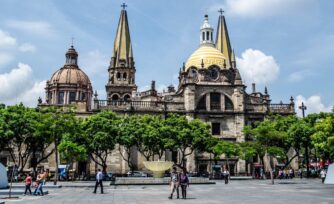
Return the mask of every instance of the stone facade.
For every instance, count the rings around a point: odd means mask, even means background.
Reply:
[[[154,114],[166,117],[168,113],[175,113],[185,115],[191,120],[197,118],[211,125],[213,136],[227,141],[240,142],[252,140],[242,132],[245,125],[249,125],[262,120],[270,113],[276,113],[285,115],[294,114],[294,102],[292,97],[289,103],[272,103],[266,87],[263,93],[256,90],[255,84],[252,84],[252,93],[247,93],[236,63],[234,52],[231,46],[224,16],[219,16],[215,42],[213,38],[214,29],[209,23],[207,14],[200,30],[200,46],[187,60],[179,71],[179,83],[176,89],[172,84],[167,90],[160,93],[155,89],[155,80],[148,91],[138,92],[135,80],[136,69],[133,55],[127,15],[127,11],[123,9],[121,13],[108,72],[108,80],[106,86],[107,99],[103,100],[99,99],[96,92],[92,105],[90,99],[92,92],[91,84],[88,78],[83,77],[74,82],[67,81],[60,83],[61,79],[69,79],[63,73],[75,72],[80,74],[75,76],[86,76],[76,65],[77,53],[71,49],[67,55],[67,64],[63,67],[68,71],[61,70],[56,72],[47,83],[47,102],[39,106],[55,105],[60,106],[68,106],[71,102],[65,99],[62,103],[55,97],[59,96],[59,91],[63,86],[65,91],[76,90],[76,104],[78,117],[85,117],[103,110],[111,110],[119,114]],[[203,173],[212,171],[213,161],[213,155],[195,152],[188,157],[186,166],[189,171]],[[231,167],[230,171],[232,175],[241,175],[250,174],[257,159],[246,161],[236,158],[226,158],[222,156],[217,162],[221,166],[227,164]],[[129,170],[126,163],[120,155],[120,151],[124,153],[122,147],[117,146],[107,161],[108,171],[115,173],[125,173]],[[95,172],[97,166],[91,161],[74,164],[79,174],[83,171],[87,173]],[[143,158],[134,147],[132,154],[138,170],[143,170]],[[177,152],[165,151],[164,160],[177,160]],[[50,157],[48,162],[54,164],[54,158]],[[80,93],[86,93],[86,97],[82,99]]]

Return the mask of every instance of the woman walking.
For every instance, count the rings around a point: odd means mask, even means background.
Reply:
[[[182,173],[180,175],[180,182],[182,194],[182,199],[186,199],[186,191],[188,186],[189,188],[189,180],[188,178],[186,169],[184,168]]]
[[[25,192],[24,194],[25,196],[28,190],[31,196],[32,193],[31,190],[32,178],[29,173],[26,175],[25,182]]]

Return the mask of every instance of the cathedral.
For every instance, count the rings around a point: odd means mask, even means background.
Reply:
[[[93,88],[88,76],[78,66],[78,54],[72,45],[67,52],[65,65],[54,73],[46,85],[46,102],[39,106],[76,106],[77,113],[81,118],[96,113],[102,110],[110,110],[119,114],[152,114],[165,116],[169,113],[185,114],[189,120],[197,118],[211,125],[211,132],[213,136],[227,141],[240,142],[251,140],[242,131],[245,126],[264,119],[269,113],[276,113],[286,115],[294,113],[294,102],[292,96],[288,103],[272,103],[266,87],[263,93],[257,90],[253,83],[251,93],[246,93],[246,87],[239,72],[234,52],[229,37],[226,21],[222,11],[218,18],[218,25],[216,29],[210,24],[208,15],[204,15],[204,20],[199,31],[199,46],[190,56],[178,71],[178,87],[171,85],[161,93],[156,88],[155,81],[152,81],[149,90],[139,92],[136,83],[136,73],[135,58],[133,54],[127,11],[124,6],[121,11],[108,70],[108,80],[106,84],[106,99],[99,99],[97,93],[93,93]],[[212,172],[212,155],[195,152],[187,158],[187,169],[192,172]],[[245,161],[238,158],[228,158],[231,175],[241,175],[250,174],[256,161]],[[108,170],[117,173],[126,173],[129,168],[116,149],[108,161]],[[77,166],[79,173],[86,170],[94,172],[94,163],[89,161]],[[165,151],[165,160],[177,160],[177,153]],[[139,171],[144,169],[142,156],[137,152],[137,167]],[[219,166],[228,160],[222,156],[218,161]]]

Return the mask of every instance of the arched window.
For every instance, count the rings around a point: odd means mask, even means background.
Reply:
[[[123,80],[125,81],[127,77],[127,73],[123,73]]]
[[[205,32],[202,32],[202,41],[205,41]]]
[[[118,71],[116,76],[118,81],[119,80],[121,79],[121,73],[119,72]]]
[[[128,94],[124,96],[124,101],[126,102],[130,101],[130,97],[131,99],[130,94],[129,96]]]
[[[112,96],[112,101],[118,101],[119,100],[119,96],[116,94]]]
[[[209,31],[206,32],[206,37],[207,39],[205,40],[209,41]]]
[[[225,110],[233,110],[234,108],[233,103],[230,99],[229,97],[225,96]]]
[[[202,97],[198,103],[197,108],[199,110],[206,110],[206,95],[202,96]]]
[[[210,93],[210,109],[213,110],[221,110],[221,94],[219,93]]]

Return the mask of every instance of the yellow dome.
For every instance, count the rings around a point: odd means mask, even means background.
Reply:
[[[220,67],[220,68],[224,68],[224,60],[226,60],[226,57],[217,49],[213,47],[209,46],[200,46],[188,59],[185,66],[186,68],[186,70],[194,66],[194,67],[201,68],[202,59],[203,59],[204,67],[205,68],[207,68],[211,66],[212,65],[216,65]]]

